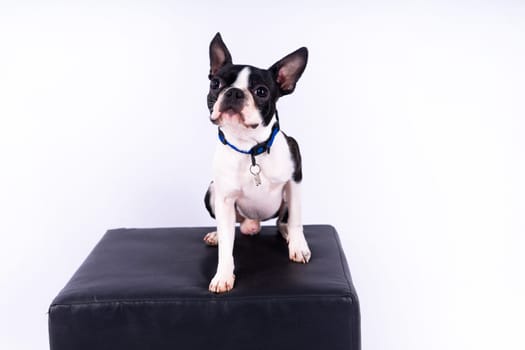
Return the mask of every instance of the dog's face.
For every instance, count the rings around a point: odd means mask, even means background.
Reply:
[[[307,63],[308,51],[303,47],[285,57],[267,69],[262,69],[247,65],[236,65],[232,63],[232,58],[219,33],[217,33],[210,44],[210,89],[207,99],[210,112],[210,119],[214,124],[234,130],[238,134],[249,136],[253,131],[268,127],[275,113],[276,103],[279,97],[292,93],[298,80],[303,72]]]

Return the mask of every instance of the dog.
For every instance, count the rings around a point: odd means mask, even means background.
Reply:
[[[209,46],[210,64],[210,88],[207,99],[211,122],[218,127],[218,142],[213,163],[213,179],[205,195],[205,206],[212,217],[216,219],[216,231],[206,234],[204,241],[209,245],[218,245],[218,262],[217,271],[209,285],[209,291],[216,293],[229,292],[235,283],[233,251],[236,223],[240,223],[241,234],[252,235],[259,233],[262,221],[277,217],[277,228],[288,244],[289,258],[297,263],[309,263],[311,252],[304,235],[302,226],[300,185],[302,178],[301,156],[297,142],[280,130],[279,119],[276,104],[279,98],[292,93],[307,64],[308,50],[304,46],[286,56],[265,70],[248,65],[233,64],[231,55],[223,41],[221,35],[217,33]]]

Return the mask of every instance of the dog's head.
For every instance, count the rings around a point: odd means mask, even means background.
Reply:
[[[307,49],[303,47],[286,56],[274,64],[268,69],[262,69],[247,65],[237,65],[232,63],[232,57],[218,32],[210,43],[210,89],[207,99],[210,112],[210,120],[217,125],[235,130],[237,134],[241,133],[247,136],[253,131],[268,127],[275,113],[277,100],[282,96],[292,93],[306,66],[308,55]]]

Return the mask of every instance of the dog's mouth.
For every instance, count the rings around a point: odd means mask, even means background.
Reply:
[[[217,113],[214,119],[214,112],[210,118],[213,124],[220,126],[224,124],[238,124],[242,125],[247,128],[256,129],[260,124],[247,124],[244,117],[243,113],[236,111],[231,108],[229,108],[224,110]]]

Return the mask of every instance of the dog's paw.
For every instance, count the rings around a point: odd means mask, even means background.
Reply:
[[[259,233],[261,229],[260,221],[256,220],[246,219],[241,223],[240,228],[240,230],[242,234],[249,235],[255,235]]]
[[[216,293],[222,293],[227,292],[233,289],[234,284],[235,280],[235,275],[233,274],[221,274],[217,273],[213,278],[210,283],[209,287],[209,291]]]
[[[311,252],[306,241],[304,237],[299,237],[301,238],[291,239],[288,244],[289,253],[289,257],[292,261],[305,264],[309,262],[311,257]]]
[[[206,234],[203,240],[207,245],[213,246],[217,246],[218,244],[218,236],[216,231]]]

